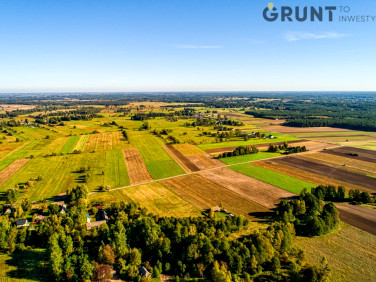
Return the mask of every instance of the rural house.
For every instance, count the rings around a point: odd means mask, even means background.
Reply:
[[[18,227],[22,227],[29,226],[28,221],[27,219],[19,219],[18,221],[17,219],[16,226]]]

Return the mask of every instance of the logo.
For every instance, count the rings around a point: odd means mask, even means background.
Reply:
[[[313,7],[314,6],[309,7],[305,6],[305,7],[294,6],[296,7],[286,6],[281,6],[278,10],[274,5],[271,1],[263,11],[263,16],[266,21],[270,22],[274,22],[278,20],[284,22],[288,21],[289,22],[297,21],[298,22],[312,21],[311,22],[319,21],[321,22],[325,20],[332,22],[334,18],[333,12],[337,10],[337,6]]]

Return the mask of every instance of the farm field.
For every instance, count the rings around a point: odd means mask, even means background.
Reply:
[[[197,167],[201,170],[209,169],[222,166],[225,164],[219,160],[214,158],[208,154],[204,155],[198,155],[188,156],[189,161],[191,162]]]
[[[228,168],[220,168],[213,170],[200,172],[199,175],[238,194],[245,198],[257,203],[269,209],[275,208],[277,203],[279,203],[281,199],[293,197],[297,195],[258,180],[232,170]]]
[[[234,164],[253,161],[266,159],[271,158],[283,156],[279,153],[262,152],[258,152],[260,153],[245,155],[232,157],[222,158],[220,159],[223,163],[228,164]]]
[[[85,147],[86,143],[88,140],[90,135],[81,135],[78,141],[73,149],[73,151],[83,151]]]
[[[189,158],[180,153],[175,147],[171,146],[164,146],[164,148],[175,161],[179,164],[181,168],[183,168],[185,172],[193,172],[201,170],[194,164],[194,163],[189,160]]]
[[[122,150],[111,150],[106,152],[106,161],[104,183],[106,185],[110,185],[111,188],[121,187],[130,185],[130,181],[125,163],[124,155]]]
[[[190,144],[174,144],[173,147],[175,147],[179,152],[185,156],[198,155],[206,154],[207,153],[198,147],[194,145]]]
[[[334,155],[330,154],[320,153],[312,153],[308,154],[303,154],[306,159],[321,161],[332,164],[342,166],[346,170],[350,170],[356,173],[367,175],[372,175],[376,176],[376,163],[367,162],[359,160],[355,157],[351,158]]]
[[[141,156],[137,148],[133,148],[129,149],[123,150],[127,169],[131,184],[135,184],[152,181],[152,178],[146,166],[143,161]]]
[[[263,167],[251,164],[240,164],[242,165],[231,166],[230,169],[246,175],[257,179],[264,182],[283,189],[292,193],[299,194],[305,187],[309,192],[311,187],[315,187],[315,184],[292,177]]]
[[[276,137],[273,139],[255,139],[253,140],[251,139],[247,141],[228,141],[215,143],[207,144],[202,144],[198,145],[198,147],[204,150],[210,149],[214,149],[237,146],[248,146],[262,144],[268,144],[277,142],[294,141],[298,140],[297,138],[290,136],[284,135],[277,133],[272,132],[268,134],[270,134]]]
[[[99,153],[87,154],[81,154],[65,156],[60,156],[45,158],[36,158],[32,159],[2,185],[0,187],[0,191],[4,192],[9,188],[24,183],[31,178],[36,178],[41,175],[44,179],[40,181],[34,181],[34,185],[30,188],[21,190],[22,197],[29,197],[32,201],[46,199],[64,192],[69,188],[71,188],[79,184],[83,184],[83,175],[86,173],[78,173],[77,170],[81,167],[90,167],[90,176],[86,184],[90,190],[97,189],[99,185],[105,184],[104,179],[105,163],[102,161],[105,160],[105,152],[97,152]]]
[[[318,264],[324,256],[327,260],[332,270],[332,281],[376,281],[376,253],[373,251],[376,247],[376,236],[344,223],[341,223],[339,228],[335,231],[327,235],[312,238],[302,237],[296,237],[296,245],[305,251],[307,259],[312,263]]]
[[[249,218],[253,218],[252,213],[265,212],[269,210],[261,205],[255,202],[245,198],[236,193],[225,188],[199,175],[192,174],[194,175],[189,175],[161,181],[160,183],[171,191],[192,204],[199,209],[203,210],[218,206],[223,203],[225,209],[235,214],[241,214]]]
[[[325,185],[344,186],[349,189],[358,189],[367,190],[360,186],[349,183],[344,181],[345,180],[340,180],[328,177],[315,173],[309,172],[305,170],[294,167],[280,163],[277,163],[274,158],[273,160],[267,160],[255,162],[254,164],[269,169],[279,172],[283,174],[289,175],[295,178],[302,179],[300,180],[312,182],[318,185]]]
[[[71,136],[60,151],[59,153],[64,154],[70,153],[74,150],[73,149],[78,141],[80,137],[78,136]]]
[[[115,149],[121,149],[130,148],[129,144],[125,141],[124,141],[120,131],[115,131],[113,132],[106,132],[102,133],[90,134],[88,139],[85,144],[84,151],[90,152],[97,151],[103,151]],[[81,141],[84,142],[85,138]]]
[[[200,216],[201,214],[200,210],[185,201],[177,195],[158,183],[154,182],[149,184],[143,184],[136,186],[112,191],[104,193],[97,193],[90,195],[90,200],[95,201],[104,202],[105,204],[118,201],[126,201],[124,202],[134,201],[138,203],[143,207],[147,208],[149,211],[162,216],[173,216],[177,217],[194,216]]]
[[[265,125],[267,126],[262,126],[262,128],[271,131],[275,131],[275,132],[291,134],[302,133],[306,133],[310,134],[313,133],[317,133],[330,132],[328,133],[337,132],[351,132],[352,130],[338,128],[328,127],[293,127],[278,125]]]
[[[376,179],[363,175],[359,174],[343,169],[339,166],[331,164],[324,162],[315,162],[305,159],[301,157],[287,157],[285,158],[275,159],[275,162],[284,164],[288,165],[292,167],[301,169],[305,171],[311,172],[339,180],[346,180],[346,182],[363,187],[367,189],[376,190]]]
[[[16,160],[1,171],[0,172],[0,186],[3,184],[11,177],[28,162],[31,159],[19,159],[17,160]]]

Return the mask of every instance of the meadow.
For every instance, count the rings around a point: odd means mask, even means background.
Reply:
[[[277,172],[263,167],[252,164],[242,164],[240,165],[230,166],[229,168],[233,170],[262,181],[296,194],[300,194],[300,192],[306,187],[309,191],[311,187],[317,186],[313,183],[295,178],[288,175]]]
[[[253,154],[244,155],[232,157],[222,158],[219,159],[224,163],[229,165],[231,164],[235,164],[239,163],[255,161],[265,159],[282,156],[280,153],[260,152],[259,153]]]

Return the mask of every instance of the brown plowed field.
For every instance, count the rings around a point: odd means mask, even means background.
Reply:
[[[220,161],[220,160],[212,158],[210,155],[206,154],[207,155],[200,155],[188,156],[187,158],[193,163],[201,170],[203,170],[218,167],[226,165]]]
[[[235,214],[241,214],[251,218],[250,213],[266,212],[269,210],[255,202],[249,200],[231,191],[196,174],[186,176],[178,177],[160,181],[161,184],[198,208],[202,210],[217,206],[222,203],[225,209]]]
[[[339,180],[345,180],[346,182],[376,191],[376,178],[374,178],[359,174],[343,169],[339,166],[325,164],[306,160],[300,157],[286,157],[273,160],[276,162],[284,164],[301,169],[306,171],[315,173],[332,178]]]
[[[184,170],[188,173],[191,172],[199,171],[200,169],[185,156],[174,147],[170,145],[166,146],[164,146],[164,148],[169,154],[182,168]]]
[[[200,172],[199,174],[207,179],[232,191],[252,201],[256,202],[261,205],[270,209],[275,208],[277,203],[279,203],[282,198],[287,198],[297,196],[292,193],[255,179],[234,171],[228,168],[220,168],[212,170]]]
[[[326,151],[322,151],[322,153],[329,154],[329,155],[342,157],[357,161],[362,161],[372,163],[376,163],[376,159],[371,158],[360,155],[358,156],[352,156],[345,153],[350,153],[348,152],[344,153],[342,152],[331,150],[324,150]]]
[[[376,162],[376,151],[369,150],[351,147],[347,147],[343,146],[341,147],[335,148],[331,150],[328,150],[329,153],[332,152],[345,154],[346,157],[347,156],[346,153],[355,153],[359,155],[360,156],[356,157],[357,159],[366,158],[366,161],[369,161],[374,160],[371,162]]]
[[[342,166],[343,169],[352,171],[356,173],[367,175],[374,174],[376,177],[376,163],[367,162],[357,159],[357,157],[347,158],[345,154],[339,155],[330,154],[330,155],[319,152],[312,152],[312,153],[304,155],[304,158],[308,158],[314,161],[319,161],[325,162],[336,165]]]
[[[373,192],[373,191],[369,189],[365,189],[362,187],[349,183],[314,173],[308,172],[298,168],[293,167],[280,163],[278,163],[273,160],[267,160],[263,161],[253,162],[253,164],[257,165],[291,176],[302,180],[309,181],[318,185],[325,185],[344,186],[348,189],[360,189],[364,191]]]
[[[16,160],[9,165],[1,171],[0,172],[0,186],[3,184],[10,178],[20,169],[31,159],[18,159],[20,160]]]
[[[137,148],[129,148],[131,149],[127,149],[123,150],[126,164],[130,181],[131,184],[135,184],[148,182],[153,180]]]
[[[232,147],[227,147],[212,149],[207,149],[206,152],[210,154],[216,154],[226,152],[231,152],[235,150],[238,146],[234,146]],[[260,149],[263,148],[268,148],[270,144],[277,145],[282,145],[285,143],[283,142],[272,142],[272,141],[268,143],[253,145],[255,146]],[[297,143],[310,142],[307,140],[297,140],[295,141],[289,141],[288,144],[293,144]],[[250,148],[252,145],[249,145]]]
[[[369,208],[353,205],[345,203],[336,204],[337,209],[338,207],[340,219],[345,222],[358,228],[368,232],[376,236],[376,211]]]

